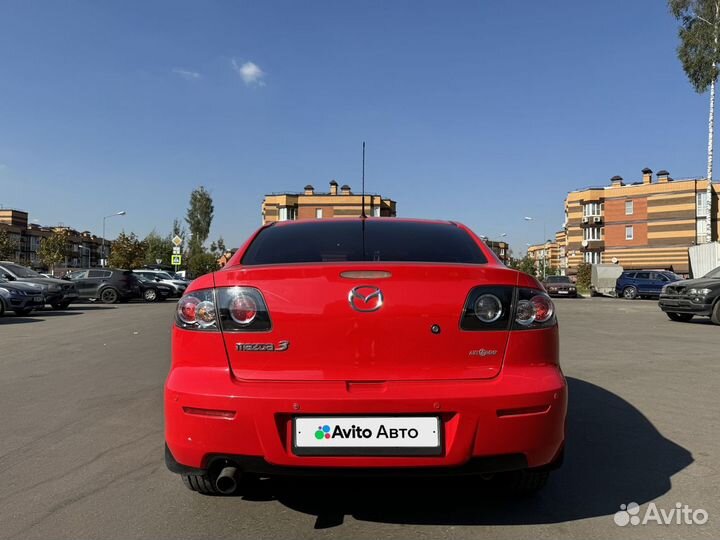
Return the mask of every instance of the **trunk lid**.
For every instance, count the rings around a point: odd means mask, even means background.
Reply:
[[[262,291],[272,323],[270,332],[223,332],[231,370],[236,378],[248,380],[333,380],[358,381],[473,379],[487,379],[497,376],[501,368],[508,337],[508,331],[461,331],[459,323],[470,290],[479,285],[516,285],[518,273],[498,266],[430,264],[344,263],[340,264],[307,264],[240,267],[215,273],[216,287],[249,286]],[[387,271],[391,276],[381,279],[348,279],[341,276],[344,271]],[[238,349],[238,345],[269,344],[276,346],[283,341],[289,342],[286,350],[277,351]],[[374,291],[375,286],[382,292],[382,305],[374,311],[362,311],[376,307],[377,298],[361,299]],[[360,286],[359,296],[351,297],[351,290]],[[432,333],[433,324],[440,327],[439,333]]]

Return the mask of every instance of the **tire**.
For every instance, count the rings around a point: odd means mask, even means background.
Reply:
[[[716,300],[712,311],[710,319],[713,324],[720,325],[720,300]]]
[[[516,496],[527,496],[535,494],[545,486],[549,477],[549,470],[536,470],[528,469],[521,471],[516,471],[509,474],[509,482],[508,486],[511,493]]]
[[[20,309],[15,309],[14,312],[17,316],[25,316],[29,315],[32,311],[32,308],[24,308]]]
[[[147,302],[156,302],[158,299],[158,294],[156,290],[151,288],[147,288],[143,293],[143,300]]]
[[[103,289],[100,293],[99,299],[102,303],[107,304],[113,304],[118,302],[119,296],[118,292],[113,288],[110,287]]]
[[[692,314],[683,313],[667,312],[667,316],[673,321],[680,322],[688,322],[692,319],[694,315]]]
[[[197,475],[191,474],[182,474],[182,480],[186,487],[192,491],[207,495],[218,495],[219,493],[216,489],[208,474]]]
[[[70,301],[64,301],[60,302],[52,303],[51,306],[54,309],[60,310],[64,310],[68,308],[70,304]]]
[[[0,298],[0,317],[4,315],[5,309],[4,303]]]
[[[638,291],[636,287],[632,286],[629,286],[624,288],[622,292],[623,298],[630,300],[635,300],[638,296]]]

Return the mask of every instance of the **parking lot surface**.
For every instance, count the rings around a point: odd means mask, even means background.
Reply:
[[[274,479],[261,482],[249,495],[230,498],[207,497],[188,492],[179,478],[166,470],[163,460],[162,387],[169,363],[170,328],[174,304],[80,305],[65,312],[43,311],[26,318],[3,317],[0,327],[0,538],[369,538],[709,538],[718,536],[720,515],[719,437],[720,329],[705,320],[673,324],[658,310],[656,302],[594,298],[558,300],[562,365],[569,380],[570,404],[566,460],[544,491],[532,499],[509,499],[478,479],[384,480]],[[669,511],[678,503],[709,513],[706,525],[616,525],[613,517],[621,505],[633,502]]]

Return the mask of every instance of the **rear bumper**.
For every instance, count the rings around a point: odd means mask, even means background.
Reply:
[[[548,466],[557,460],[564,445],[567,390],[564,376],[556,365],[506,367],[496,379],[485,381],[436,381],[388,382],[357,391],[343,382],[235,382],[227,369],[181,367],[173,369],[166,382],[165,395],[166,438],[171,468],[177,472],[206,470],[217,457],[230,458],[251,472],[282,472],[307,470],[314,474],[324,471],[348,472],[354,469],[390,473],[393,469],[461,472],[466,469],[481,472]],[[292,452],[292,418],[296,415],[438,415],[441,419],[444,443],[442,455],[417,457],[393,456],[298,456]],[[214,417],[185,412],[187,408],[233,411],[233,418]]]
[[[659,301],[659,305],[662,311],[667,312],[682,313],[686,313],[704,316],[710,316],[712,311],[713,305],[712,300],[708,303],[704,302],[702,297],[688,297],[661,295]]]

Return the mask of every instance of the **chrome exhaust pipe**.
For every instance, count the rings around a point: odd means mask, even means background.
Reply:
[[[215,486],[219,493],[226,495],[234,493],[237,488],[237,478],[236,480],[237,470],[235,466],[227,466],[222,469],[215,481]]]

